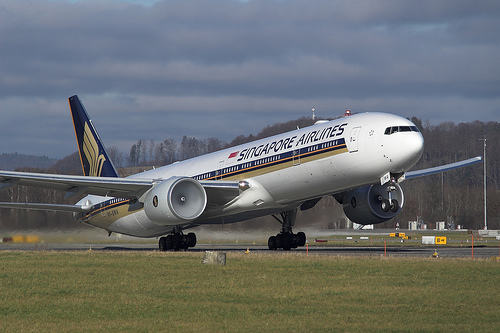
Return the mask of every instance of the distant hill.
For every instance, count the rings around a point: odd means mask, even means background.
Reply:
[[[54,165],[58,160],[49,158],[46,156],[39,156],[20,154],[16,152],[14,153],[4,153],[0,154],[0,170],[12,171],[18,168],[28,168],[47,169]]]
[[[58,160],[55,164],[51,165],[51,170],[57,173],[63,174],[78,175],[82,175],[82,168],[80,160],[79,153],[75,152],[67,156],[60,160]]]

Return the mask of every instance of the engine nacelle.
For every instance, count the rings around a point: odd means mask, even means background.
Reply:
[[[177,225],[194,220],[202,214],[207,204],[207,198],[206,193],[202,185],[197,181],[191,178],[185,177],[172,177],[162,182],[157,185],[147,193],[144,203],[144,209],[148,218],[155,223],[161,225]]]
[[[396,183],[388,183],[383,185],[378,184],[361,188],[346,192],[343,198],[343,206],[344,212],[349,219],[356,223],[365,225],[381,223],[393,218],[399,213],[404,203],[404,196],[401,187]],[[391,194],[391,200],[389,200],[388,190]]]

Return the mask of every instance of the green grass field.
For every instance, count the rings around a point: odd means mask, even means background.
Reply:
[[[294,253],[254,254],[227,253],[227,266],[201,265],[203,253],[117,252],[94,251],[78,252],[35,251],[31,252],[1,251],[0,256],[0,330],[8,332],[53,331],[68,332],[109,331],[132,332],[170,331],[177,332],[311,332],[315,331],[354,332],[420,331],[445,332],[497,332],[500,327],[500,262],[492,260],[446,259],[417,259],[315,256]]]

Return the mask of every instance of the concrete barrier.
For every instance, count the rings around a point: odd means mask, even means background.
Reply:
[[[205,251],[205,253],[204,257],[201,264],[223,265],[226,265],[226,252],[214,251]]]

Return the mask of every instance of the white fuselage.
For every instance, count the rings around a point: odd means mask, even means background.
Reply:
[[[423,150],[423,137],[412,122],[400,116],[382,113],[364,113],[341,118],[201,156],[131,176],[130,178],[164,180],[176,176],[185,176],[200,180],[244,180],[250,184],[250,188],[242,192],[236,200],[218,210],[208,212],[190,223],[194,225],[237,222],[250,218],[276,213],[297,207],[305,201],[377,183],[385,174],[400,174],[409,170],[419,159]],[[90,196],[80,202],[89,199],[95,205],[101,204],[103,209],[85,217],[82,221],[111,231],[141,237],[154,237],[170,232],[173,226],[158,225],[148,219],[143,209],[130,212],[128,201],[115,198]]]

